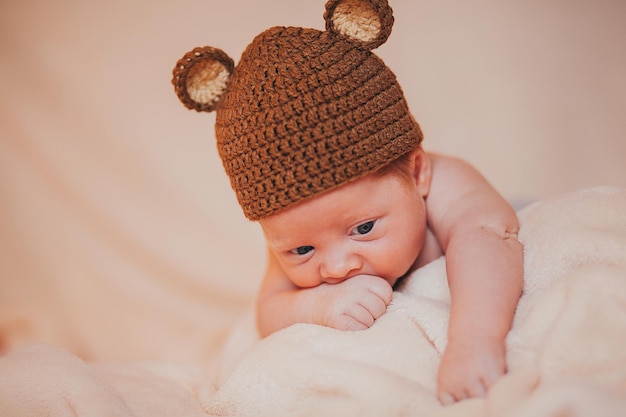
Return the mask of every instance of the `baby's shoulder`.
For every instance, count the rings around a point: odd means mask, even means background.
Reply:
[[[487,209],[500,208],[506,204],[495,189],[479,171],[467,161],[456,157],[438,154],[429,154],[432,168],[430,190],[426,200],[427,208],[430,217],[439,219],[439,224],[452,221],[463,221],[465,216],[469,216],[481,213]]]
[[[431,203],[442,202],[442,207],[446,207],[458,198],[478,190],[489,186],[487,181],[474,166],[464,159],[452,156],[433,153],[429,153],[428,156],[430,160],[431,168],[431,179],[429,195]]]

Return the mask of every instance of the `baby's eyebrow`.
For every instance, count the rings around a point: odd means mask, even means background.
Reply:
[[[266,241],[269,246],[273,249],[278,252],[282,252],[291,250],[304,245],[300,245],[293,242],[289,237],[280,239],[282,238],[273,239],[268,235],[266,235]]]
[[[306,242],[304,242],[298,238],[298,233],[293,231],[289,232],[283,227],[279,230],[268,228],[263,225],[261,225],[263,233],[265,238],[266,244],[276,252],[286,252],[302,246],[313,246]]]

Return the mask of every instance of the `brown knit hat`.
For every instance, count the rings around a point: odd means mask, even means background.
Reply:
[[[392,10],[385,0],[329,0],[325,6],[326,31],[293,27],[273,27],[259,34],[245,50],[237,66],[223,51],[211,47],[197,48],[188,53],[175,64],[173,82],[178,96],[187,107],[199,111],[216,111],[216,135],[219,154],[244,213],[251,220],[258,220],[312,197],[382,168],[420,144],[422,136],[419,126],[410,113],[401,89],[394,75],[379,58],[369,51],[386,42],[393,24]]]

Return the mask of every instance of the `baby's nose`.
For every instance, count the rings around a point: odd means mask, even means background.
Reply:
[[[339,250],[332,250],[325,258],[320,267],[320,273],[325,280],[343,280],[355,275],[362,267],[361,257],[352,252],[347,252]]]

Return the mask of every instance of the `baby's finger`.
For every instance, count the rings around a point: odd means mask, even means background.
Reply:
[[[441,404],[445,406],[453,404],[456,400],[454,396],[447,392],[441,392],[438,394],[438,398]]]
[[[386,307],[391,302],[393,290],[390,284],[386,280],[379,278],[369,282],[367,287],[369,291],[377,296],[384,302]]]
[[[481,380],[476,380],[469,384],[468,385],[465,390],[465,397],[468,398],[481,397],[485,395],[487,391],[487,390],[485,386],[482,382]]]
[[[374,323],[375,319],[372,315],[367,309],[362,306],[358,304],[354,304],[344,313],[340,319],[343,323],[342,328],[346,330],[363,330],[370,327]]]
[[[367,310],[374,320],[380,317],[386,312],[388,303],[385,302],[382,298],[377,295],[374,295],[361,300],[359,304],[365,309]]]
[[[481,381],[485,391],[487,391],[506,371],[506,365],[503,365],[502,368],[498,368],[492,367],[486,370],[481,379]]]
[[[370,326],[367,326],[349,316],[344,315],[338,319],[338,325],[334,327],[340,330],[347,331],[358,331],[367,329]]]

